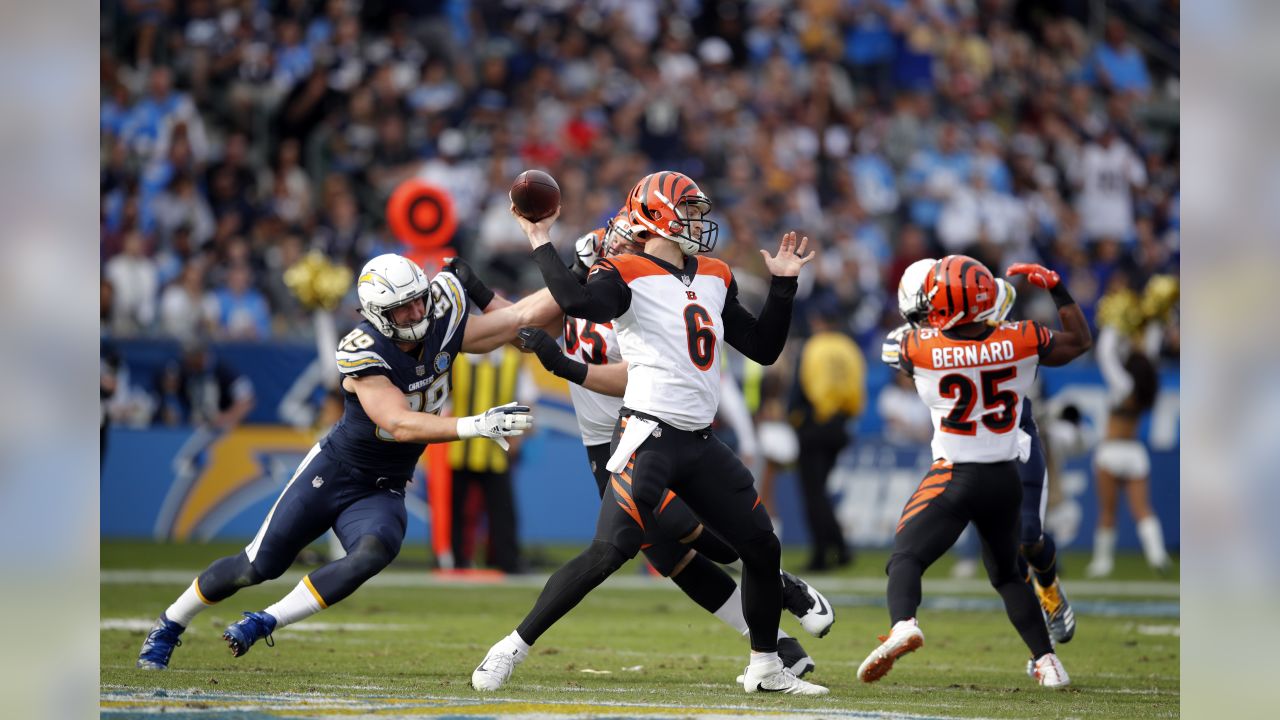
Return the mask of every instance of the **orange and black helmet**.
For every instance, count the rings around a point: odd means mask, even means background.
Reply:
[[[980,321],[983,313],[995,306],[997,286],[993,275],[987,267],[972,257],[961,255],[949,255],[939,260],[925,278],[923,292],[928,304],[927,322],[932,327],[944,330],[960,325]]]
[[[677,243],[686,255],[708,252],[714,249],[718,234],[718,224],[705,218],[712,204],[694,181],[684,174],[673,171],[662,171],[646,176],[639,181],[629,194],[626,205],[627,215],[633,231],[650,233]]]

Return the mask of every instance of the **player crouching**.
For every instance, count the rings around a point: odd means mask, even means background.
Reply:
[[[900,368],[914,379],[918,393],[930,409],[935,428],[932,446],[935,462],[905,506],[895,536],[893,552],[887,566],[887,598],[893,628],[857,670],[862,682],[874,682],[889,672],[897,659],[924,646],[924,636],[916,621],[923,572],[951,547],[971,520],[982,538],[989,581],[1001,596],[1010,619],[1031,652],[1033,675],[1043,687],[1066,687],[1070,680],[1055,653],[1034,590],[1022,580],[1018,565],[1020,511],[1022,488],[1017,467],[1019,452],[1017,430],[1025,396],[1040,365],[1060,366],[1086,352],[1093,340],[1083,314],[1055,273],[1037,265],[1014,264],[1007,274],[1025,274],[1033,285],[1051,291],[1063,329],[1056,332],[1030,320],[990,326],[984,321],[996,304],[996,280],[984,265],[970,257],[954,255],[939,260],[929,272],[920,291],[929,310],[925,329],[912,329],[902,336],[899,355]]]

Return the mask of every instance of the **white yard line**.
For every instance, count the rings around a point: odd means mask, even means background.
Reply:
[[[502,587],[541,589],[550,575],[529,575],[511,576],[495,579],[470,579],[438,575],[425,571],[394,570],[381,573],[370,580],[366,585],[388,587]],[[1145,580],[1123,581],[1100,580],[1071,580],[1067,584],[1071,597],[1119,597],[1176,598],[1180,597],[1179,584],[1173,581]],[[189,570],[167,570],[116,569],[100,571],[100,584],[150,584],[181,585],[189,584],[194,574]],[[882,578],[822,578],[814,583],[824,593],[851,593],[884,594],[886,581]],[[924,583],[924,594],[991,594],[990,584],[983,580],[926,579]],[[615,576],[606,581],[605,587],[619,589],[676,592],[674,586],[665,579],[636,575]],[[303,573],[293,572],[282,575],[282,582],[293,583],[301,579]]]

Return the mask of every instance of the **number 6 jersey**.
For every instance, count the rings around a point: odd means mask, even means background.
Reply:
[[[932,444],[933,456],[954,463],[993,463],[1017,459],[1019,454],[1018,429],[1025,395],[1032,385],[1041,358],[1052,346],[1054,333],[1039,323],[1024,321],[1001,324],[978,338],[966,339],[933,329],[912,329],[902,337],[899,356],[900,368],[914,378],[918,393],[930,410],[935,429]]]
[[[687,256],[679,268],[659,258],[643,253],[601,259],[592,269],[585,285],[580,284],[563,264],[549,243],[536,249],[533,255],[556,301],[569,316],[601,323],[612,322],[622,358],[629,363],[624,405],[631,410],[651,415],[681,430],[696,430],[710,426],[718,407],[720,394],[720,344],[723,340],[760,364],[773,364],[785,344],[796,286],[795,277],[773,277],[765,304],[758,318],[745,309],[737,299],[737,286],[726,263],[706,256]]]

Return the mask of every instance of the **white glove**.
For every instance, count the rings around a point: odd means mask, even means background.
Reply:
[[[486,437],[494,439],[504,450],[509,450],[509,445],[503,437],[521,435],[534,424],[530,407],[511,402],[488,410],[483,414],[458,418],[457,423],[457,431],[459,439],[468,439],[478,437]]]
[[[597,235],[593,232],[589,232],[575,240],[575,251],[578,261],[588,268],[592,267],[598,259],[599,255],[599,248],[597,242]]]

